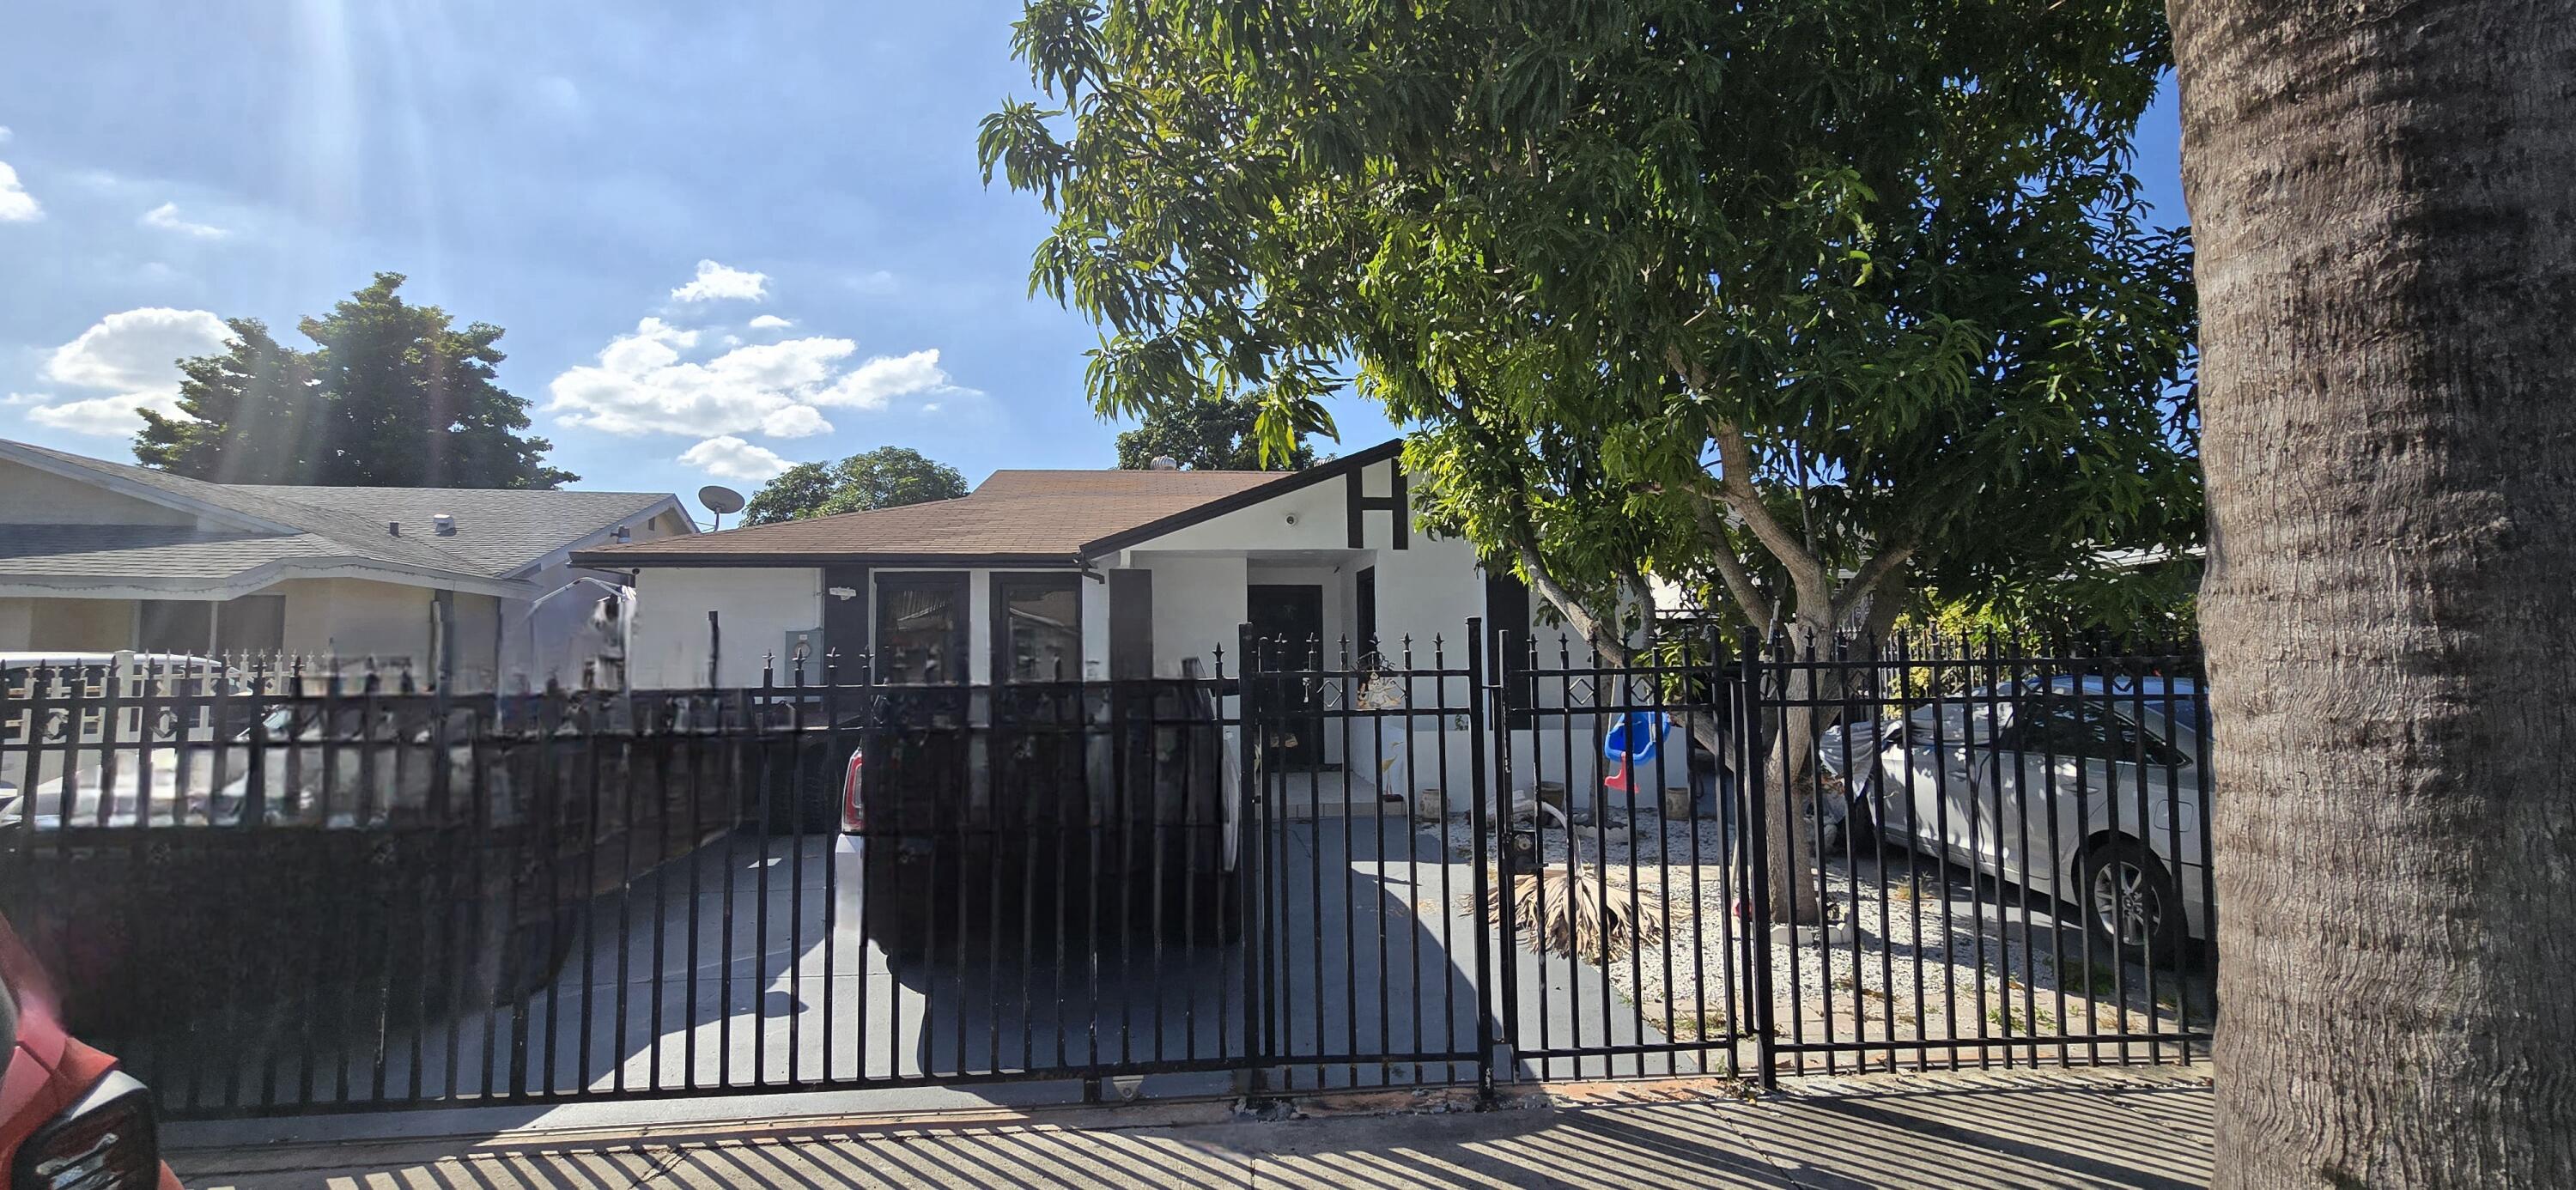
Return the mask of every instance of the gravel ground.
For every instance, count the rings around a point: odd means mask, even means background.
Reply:
[[[1891,849],[1881,858],[1860,857],[1858,882],[1844,856],[1826,862],[1826,896],[1849,912],[1856,929],[1822,946],[1813,941],[1770,947],[1772,984],[1785,1031],[1788,1005],[1796,1003],[1808,1040],[1855,1037],[2056,1035],[2118,1030],[2125,1001],[2129,1028],[2146,1028],[2145,970],[2132,964],[2121,970],[2104,955],[2087,967],[2081,935],[2071,923],[2060,933],[2049,906],[2034,896],[2025,920],[2017,886],[1974,882],[1956,865],[1945,875],[1934,860]],[[1611,897],[1624,903],[1629,882],[1665,900],[1666,942],[1648,945],[1635,963],[1618,951],[1608,965],[1613,986],[1660,1029],[1667,997],[1678,1005],[1726,1003],[1721,972],[1741,937],[1723,927],[1734,888],[1726,875],[1726,830],[1714,819],[1667,822],[1642,805],[1633,830],[1621,830],[1615,812],[1604,849],[1593,825],[1576,826],[1589,880],[1607,875]],[[2168,971],[2157,973],[2155,999],[2162,1030],[2177,1028],[2178,1008],[2187,995],[2194,1027],[2207,1027],[2207,976],[2184,979]],[[1543,836],[1543,862],[1560,867],[1568,858],[1567,833],[1551,820]],[[1453,858],[1472,855],[1468,820],[1447,821],[1444,839]],[[1698,948],[1704,988],[1693,988],[1692,948]],[[1667,987],[1663,951],[1669,949],[1676,986]],[[1687,1012],[1676,1013],[1679,1032],[1693,1032]]]

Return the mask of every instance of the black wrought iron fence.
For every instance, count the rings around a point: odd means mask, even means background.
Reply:
[[[2191,1060],[2212,1024],[2209,718],[2188,647],[2094,656],[1997,640],[1731,640],[1704,624],[1618,657],[1470,623],[1455,641],[1237,641],[1242,672],[1150,681],[905,685],[870,682],[860,659],[748,688],[461,695],[416,687],[399,672],[21,666],[0,674],[0,907],[60,979],[74,1026],[128,1060],[181,1116],[1027,1080],[1193,1079],[1252,1092],[1562,1077],[1793,1073],[1966,1064]]]
[[[40,666],[12,671],[0,702],[0,906],[57,979],[74,1028],[119,1053],[179,1115],[297,1112],[403,1105],[1235,1070],[1245,1054],[1236,797],[1229,684],[1220,679],[962,687],[844,685],[835,660],[820,685],[455,697],[379,673],[351,681],[272,671]]]
[[[1752,829],[1752,917],[1777,921],[1750,971],[1758,1003],[1770,1005],[1768,1068],[1791,1072],[2047,1062],[2162,1062],[2203,1053],[2214,1024],[2211,721],[2192,646],[2153,646],[2106,657],[2005,638],[1775,639],[1746,650],[1745,722],[1762,726],[1737,755]]]

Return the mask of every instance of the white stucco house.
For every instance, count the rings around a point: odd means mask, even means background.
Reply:
[[[878,680],[976,683],[1181,676],[1187,658],[1211,669],[1215,650],[1235,651],[1240,624],[1283,636],[1396,640],[1444,635],[1456,650],[1466,617],[1489,614],[1488,583],[1469,542],[1426,534],[1415,525],[1394,442],[1297,472],[1141,470],[1002,470],[961,499],[575,551],[579,565],[632,572],[638,595],[635,676],[638,686],[757,685],[765,653],[789,658],[801,642],[817,668],[825,650],[875,656]],[[1527,619],[1527,598],[1510,582],[1511,615]]]
[[[592,663],[614,665],[624,627],[601,615],[601,600],[619,603],[615,579],[573,565],[573,551],[623,540],[649,542],[693,534],[696,526],[670,494],[543,490],[353,488],[219,484],[0,439],[0,654],[159,652],[202,655],[282,652],[354,667],[367,658],[406,662],[423,678],[443,671],[457,688],[489,690],[519,674],[576,684]]]
[[[1409,635],[1417,667],[1432,668],[1432,639],[1442,638],[1448,667],[1464,668],[1466,620],[1530,631],[1533,600],[1508,569],[1489,575],[1469,541],[1428,533],[1418,525],[1397,442],[1389,442],[1299,472],[1000,470],[961,499],[575,551],[576,564],[632,573],[637,593],[634,674],[638,687],[759,686],[766,660],[783,686],[801,654],[808,682],[820,682],[825,653],[872,656],[878,682],[993,682],[1185,677],[1190,662],[1209,675],[1222,648],[1227,676],[1240,674],[1239,630],[1325,642],[1327,669],[1340,669],[1339,641],[1377,639],[1391,662]],[[1342,741],[1330,730],[1305,760],[1340,768]],[[1465,772],[1468,724],[1454,715],[1451,761]],[[1566,749],[1549,743],[1548,779],[1558,779]],[[1469,692],[1453,678],[1444,697],[1463,712]],[[1443,696],[1426,680],[1414,691],[1417,707]],[[1576,782],[1595,780],[1589,761],[1576,756]]]

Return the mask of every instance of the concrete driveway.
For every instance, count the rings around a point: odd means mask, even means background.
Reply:
[[[1253,860],[1271,890],[1254,933],[1270,947],[1156,944],[1147,931],[1104,931],[1096,957],[1011,921],[977,923],[923,957],[897,962],[831,913],[826,879],[832,836],[730,835],[597,901],[563,941],[569,953],[556,978],[523,1007],[478,1011],[324,1057],[314,1085],[363,1103],[381,1082],[387,1098],[505,1097],[515,1093],[719,1091],[747,1087],[911,1086],[1108,1072],[1147,1071],[1145,1094],[1199,1093],[1228,1088],[1256,1028],[1272,1039],[1274,1090],[1471,1081],[1479,1005],[1501,1012],[1500,988],[1477,986],[1475,940],[1501,944],[1473,913],[1474,867],[1394,808],[1278,823]],[[1523,1034],[1556,1043],[1629,1048],[1661,1039],[1627,1003],[1600,1004],[1598,969],[1559,958],[1544,964],[1519,954]],[[1694,1073],[1692,1062],[1628,1054],[1587,1064],[1584,1073]],[[291,1059],[241,1064],[288,1088],[303,1082]]]

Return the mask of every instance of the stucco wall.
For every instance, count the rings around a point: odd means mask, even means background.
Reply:
[[[810,568],[695,568],[649,567],[638,570],[634,678],[636,688],[696,687],[706,685],[709,654],[708,610],[718,611],[722,634],[717,683],[729,686],[752,686],[760,682],[762,654],[777,651],[787,630],[815,628],[821,624],[821,571]]]
[[[1307,550],[1348,548],[1344,479],[1329,478],[1252,506],[1239,509],[1138,544],[1142,548],[1160,551],[1209,550]],[[1377,512],[1366,517],[1371,542],[1383,542],[1387,536],[1387,515]],[[1382,495],[1386,490],[1383,464],[1367,469],[1381,478],[1364,489],[1367,494]]]
[[[113,492],[96,485],[58,476],[12,461],[0,460],[0,523],[37,524],[120,524],[193,525],[197,519],[193,514]]]
[[[285,648],[290,653],[338,659],[351,673],[371,656],[381,664],[408,657],[418,675],[433,673],[430,589],[358,579],[293,579],[274,584],[262,593],[283,595],[286,599]]]
[[[504,601],[492,596],[458,592],[453,597],[453,628],[455,636],[453,681],[457,689],[464,691],[484,691],[507,688],[501,685],[506,679],[499,657],[500,617]]]
[[[135,603],[129,599],[27,599],[26,651],[109,652],[131,648],[134,635]]]
[[[1141,552],[1134,557],[1138,566],[1153,572],[1153,673],[1159,677],[1179,677],[1184,659],[1198,657],[1203,672],[1213,673],[1213,651],[1221,647],[1228,654],[1229,673],[1235,673],[1233,657],[1238,651],[1238,631],[1246,613],[1247,566],[1243,556],[1173,556]]]

